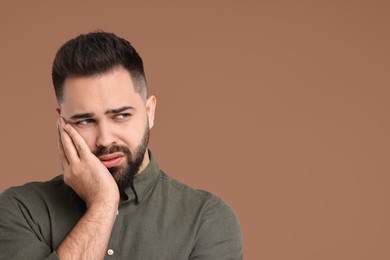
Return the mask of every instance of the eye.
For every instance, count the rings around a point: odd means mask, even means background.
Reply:
[[[76,125],[86,125],[94,123],[96,121],[93,119],[86,119],[79,121],[75,122]]]
[[[118,114],[114,116],[114,118],[120,120],[124,120],[130,117],[131,115],[128,113],[121,113],[123,114]]]

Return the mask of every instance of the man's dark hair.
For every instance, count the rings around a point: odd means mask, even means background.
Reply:
[[[99,31],[86,34],[82,34],[75,38],[68,41],[58,50],[53,63],[52,70],[52,79],[58,103],[62,103],[63,93],[63,87],[65,80],[69,77],[86,77],[105,73],[119,66],[121,66],[128,70],[132,79],[135,89],[142,97],[146,98],[146,80],[143,66],[143,62],[141,58],[133,47],[128,41],[113,34]]]

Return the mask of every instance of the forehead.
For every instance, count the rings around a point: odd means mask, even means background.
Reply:
[[[72,77],[65,80],[63,91],[63,101],[60,108],[70,113],[83,112],[93,112],[98,113],[100,109],[102,111],[115,108],[122,106],[134,106],[132,107],[142,106],[144,102],[140,94],[136,92],[130,75],[128,71],[122,67],[118,67],[108,72],[88,77]]]

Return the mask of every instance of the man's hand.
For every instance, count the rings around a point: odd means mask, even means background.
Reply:
[[[71,125],[65,123],[64,118],[59,118],[58,126],[59,132],[59,152],[60,158],[64,172],[64,182],[68,185],[84,200],[88,208],[92,206],[102,205],[106,203],[118,205],[119,201],[119,191],[116,182],[107,169],[91,151],[85,141]]]
[[[59,138],[59,148],[61,161],[64,172],[64,181],[68,185],[85,201],[87,207],[87,211],[63,241],[57,249],[57,253],[60,259],[103,259],[105,254],[116,216],[120,196],[116,182],[104,165],[100,161],[90,150],[82,137],[78,134],[76,130],[60,118],[58,122]]]

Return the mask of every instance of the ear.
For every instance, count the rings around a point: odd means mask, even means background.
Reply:
[[[152,128],[154,124],[155,110],[157,102],[156,97],[152,95],[146,100],[146,110],[149,122],[149,129],[151,129]]]

